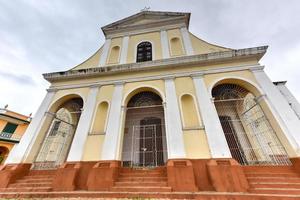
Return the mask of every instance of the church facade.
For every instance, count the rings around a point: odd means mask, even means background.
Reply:
[[[264,71],[264,67],[259,62],[267,50],[267,46],[239,49],[232,49],[211,44],[198,38],[189,31],[190,13],[143,11],[134,15],[102,27],[106,42],[96,53],[82,63],[67,71],[44,74],[44,78],[51,83],[44,99],[21,141],[12,151],[0,171],[1,188],[14,188],[11,184],[27,175],[54,175],[46,191],[74,191],[78,190],[99,191],[143,191],[174,192],[181,191],[194,192],[201,191],[267,193],[274,194],[274,186],[269,190],[254,187],[248,174],[258,171],[264,173],[274,170],[279,174],[287,173],[298,177],[300,161],[300,121],[297,113],[290,103],[299,108],[297,100],[291,95],[287,97],[279,87],[280,83],[273,84]],[[293,194],[300,194],[300,187],[294,187]],[[146,182],[147,175],[157,177]],[[22,186],[14,184],[15,188]],[[140,176],[144,178],[135,180]]]

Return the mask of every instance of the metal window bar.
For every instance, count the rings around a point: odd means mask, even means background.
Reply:
[[[243,165],[290,165],[291,163],[285,150],[278,138],[276,134],[259,103],[255,98],[249,97],[243,98],[231,99],[222,99],[214,101],[226,138],[228,144],[233,157]]]

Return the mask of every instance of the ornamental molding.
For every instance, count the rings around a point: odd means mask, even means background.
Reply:
[[[159,80],[168,80],[181,77],[201,78],[205,75],[212,74],[230,72],[239,71],[250,70],[253,68],[259,68],[263,69],[264,67],[265,66],[257,65],[243,65],[239,66],[228,66],[216,69],[209,69],[197,71],[182,73],[177,73],[167,74],[156,76],[147,76],[135,78],[130,78],[117,80],[101,81],[93,82],[91,83],[73,84],[72,85],[68,84],[57,86],[52,86],[47,90],[64,90],[69,89],[82,88],[94,86],[98,86],[99,87],[107,85],[117,85],[121,83],[123,84],[127,83],[136,82],[146,81]]]
[[[265,54],[268,47],[266,46],[259,47],[249,48],[244,49],[232,50],[211,53],[186,56],[164,59],[155,60],[151,61],[136,63],[122,64],[105,66],[101,67],[82,69],[48,73],[43,74],[43,76],[47,81],[52,82],[66,80],[70,80],[87,78],[98,77],[114,74],[118,74],[132,72],[137,72],[148,71],[152,70],[174,68],[195,65],[199,64],[222,63],[230,61],[239,60],[237,59],[255,58],[259,61],[264,54]]]

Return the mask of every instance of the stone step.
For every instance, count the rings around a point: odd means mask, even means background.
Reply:
[[[118,177],[166,177],[166,175],[158,174],[144,174],[138,173],[134,174],[128,173],[126,174],[122,173],[118,175],[120,176]]]
[[[48,182],[52,182],[53,180],[54,179],[46,178],[44,179],[20,179],[15,182],[18,183],[39,183]]]
[[[250,189],[249,192],[259,194],[281,194],[296,195],[300,195],[300,189],[292,188],[252,188],[254,189]]]
[[[127,186],[129,187],[121,186],[123,187],[119,186],[116,186],[112,187],[111,191],[118,192],[171,192],[171,187],[147,187],[137,186],[131,187]]]
[[[27,175],[21,178],[24,179],[39,179],[50,178],[54,178],[54,176],[50,175],[29,175],[31,176]]]
[[[253,188],[289,188],[300,189],[300,183],[293,183],[277,182],[258,182],[256,183],[250,183],[250,186]]]
[[[26,187],[52,187],[52,182],[42,182],[38,183],[34,182],[35,183],[14,183],[9,185],[9,188],[13,188]]]
[[[154,182],[167,181],[167,177],[119,177],[117,181],[120,182]]]
[[[5,188],[5,190],[3,191],[8,192],[15,192],[13,193],[18,192],[47,192],[52,190],[52,188],[50,187],[18,187],[14,188],[12,187],[8,187],[10,188]]]
[[[156,186],[158,187],[167,186],[167,182],[141,182],[132,181],[128,182],[115,182],[115,186]]]
[[[271,173],[269,172],[276,173],[295,173],[295,171],[293,167],[291,166],[243,166],[243,169],[246,174],[249,173]]]
[[[277,182],[294,183],[300,183],[300,178],[286,177],[247,177],[247,181],[248,179],[249,183],[256,182],[269,182],[267,183]]]
[[[246,175],[245,173],[246,177],[291,177],[300,178],[300,174],[296,173],[246,173]]]

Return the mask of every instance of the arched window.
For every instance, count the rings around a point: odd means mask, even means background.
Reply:
[[[98,107],[95,120],[92,131],[92,134],[104,134],[105,132],[105,127],[108,109],[109,106],[107,102],[101,102]]]
[[[120,47],[118,46],[114,46],[111,50],[108,63],[111,64],[113,64],[118,63],[119,59]]]
[[[152,59],[152,44],[149,42],[144,42],[140,43],[137,47],[137,55],[136,62],[138,62],[151,61]]]

